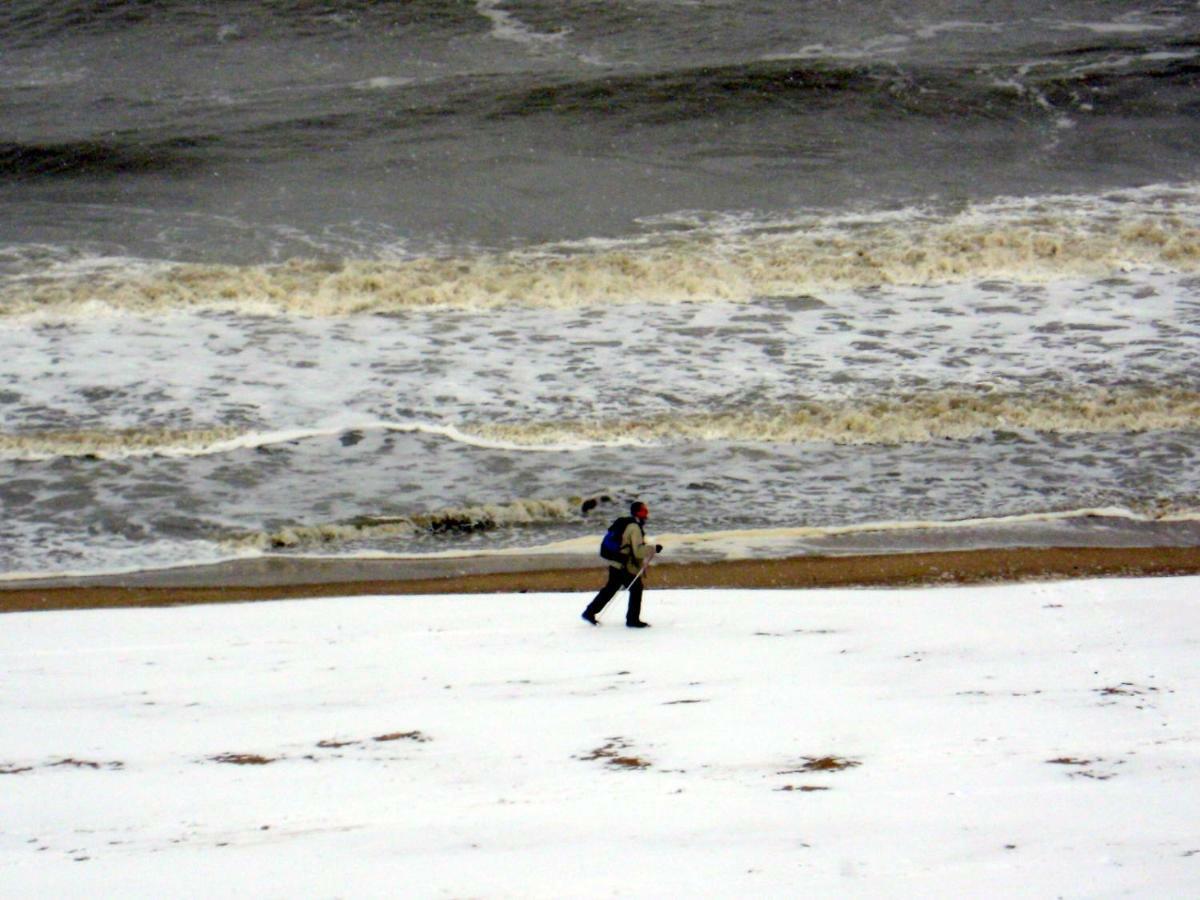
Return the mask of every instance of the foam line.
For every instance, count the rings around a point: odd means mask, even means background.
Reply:
[[[1020,395],[940,391],[906,397],[834,401],[813,401],[781,409],[642,417],[634,422],[600,421],[478,425],[476,435],[523,448],[562,449],[586,446],[659,445],[677,442],[723,441],[803,444],[826,442],[838,444],[891,445],[923,443],[942,439],[967,440],[999,431],[1025,431],[1060,434],[1119,433],[1200,429],[1200,392],[1178,390],[1094,389],[1067,394]]]
[[[467,426],[412,421],[346,420],[327,426],[241,433],[225,428],[187,430],[49,431],[0,435],[0,459],[32,461],[64,457],[110,459],[155,456],[177,457],[211,455],[357,431],[385,431],[434,435],[456,443],[483,449],[531,452],[566,452],[596,447],[659,446],[682,442],[822,443],[872,445],[918,444],[938,440],[968,440],[1000,431],[1070,434],[1133,433],[1200,429],[1200,392],[1177,389],[1090,389],[1067,394],[1017,394],[938,391],[904,397],[833,401],[812,401],[781,409],[645,416],[635,421],[613,420],[483,423]]]
[[[15,461],[36,461],[65,458],[123,459],[155,456],[168,457],[190,457],[220,454],[315,438],[335,436],[350,431],[385,431],[435,435],[457,443],[486,449],[551,451],[577,449],[589,445],[587,441],[567,442],[545,442],[532,446],[509,440],[470,434],[454,426],[418,422],[350,421],[336,426],[245,432],[224,428],[184,430],[43,431],[0,435],[0,459]]]
[[[734,546],[733,557],[756,555],[746,551],[747,545],[760,549],[764,543],[785,544],[844,536],[891,532],[908,533],[930,530],[945,531],[1046,524],[1082,519],[1113,519],[1139,523],[1174,522],[1200,522],[1200,510],[1157,514],[1140,513],[1121,507],[1099,507],[953,520],[926,520],[888,521],[828,526],[808,526],[687,533],[663,533],[653,535],[653,539],[677,550],[702,550],[713,545]],[[497,553],[534,553],[543,554],[595,552],[599,538],[576,538],[522,550],[504,550]]]

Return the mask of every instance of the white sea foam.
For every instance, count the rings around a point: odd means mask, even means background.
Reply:
[[[381,90],[389,90],[408,86],[415,83],[415,79],[404,77],[379,76],[357,82],[352,85],[355,89],[368,91]]]
[[[0,69],[0,86],[13,89],[38,89],[62,87],[77,84],[85,80],[89,74],[87,68],[59,69],[42,66],[29,66]]]
[[[1195,371],[1200,330],[1187,277],[1138,273],[1102,282],[1062,281],[1045,287],[993,282],[944,289],[912,288],[835,292],[742,304],[622,305],[570,311],[513,307],[489,312],[415,311],[398,316],[326,319],[173,312],[141,317],[125,313],[61,323],[0,319],[0,458],[200,456],[354,431],[406,430],[492,450],[569,450],[690,440],[889,445],[1026,430],[1057,434],[1175,428],[1194,431],[1194,403],[1186,373]]]
[[[94,541],[70,566],[50,562],[40,568],[0,571],[0,583],[30,582],[48,579],[85,579],[101,577],[130,576],[163,571],[207,566],[239,560],[260,558],[266,554],[251,546],[228,546],[205,541],[160,542],[140,547],[107,546],[102,541]]]
[[[1135,35],[1152,33],[1166,30],[1180,21],[1176,18],[1166,19],[1154,22],[1138,21],[1140,14],[1134,13],[1109,22],[1067,21],[1060,21],[1049,24],[1052,28],[1064,31],[1080,30],[1100,35]]]
[[[517,43],[526,47],[536,49],[550,45],[559,45],[569,32],[565,30],[552,33],[539,32],[531,28],[511,12],[503,8],[505,4],[503,0],[475,0],[475,10],[491,23],[493,36],[499,40]]]
[[[922,39],[935,39],[945,34],[972,33],[995,34],[1003,32],[1003,26],[993,22],[976,22],[957,20],[951,20],[920,27],[915,34]]]

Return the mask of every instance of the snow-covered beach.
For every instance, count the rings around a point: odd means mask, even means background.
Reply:
[[[0,623],[0,894],[7,897],[598,897],[603,896],[1034,897],[1190,897],[1200,881],[1200,674],[1196,666],[1199,578],[1184,577],[1063,581],[906,589],[648,591],[644,611],[652,629],[627,631],[617,608],[597,630],[578,620],[585,597],[579,593],[365,597],[145,609],[108,609],[6,614]]]

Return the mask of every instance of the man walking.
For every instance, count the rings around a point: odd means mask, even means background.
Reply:
[[[620,589],[627,587],[629,596],[626,617],[626,626],[632,628],[650,627],[640,619],[643,583],[643,569],[657,552],[661,551],[661,546],[646,544],[644,526],[649,514],[648,505],[638,500],[630,506],[630,517],[616,520],[609,531],[620,529],[620,559],[609,561],[608,581],[584,611],[581,618],[593,625],[598,624],[596,617]]]

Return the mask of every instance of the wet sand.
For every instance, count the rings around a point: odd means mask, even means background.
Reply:
[[[12,583],[0,586],[0,612],[125,607],[144,607],[335,596],[549,592],[596,592],[604,581],[603,567],[592,557],[561,556],[475,557],[411,560],[353,560],[265,559],[133,575]],[[1020,548],[781,558],[656,564],[647,575],[647,589],[683,588],[744,589],[905,586],[1090,577],[1137,577],[1200,574],[1200,547]]]

